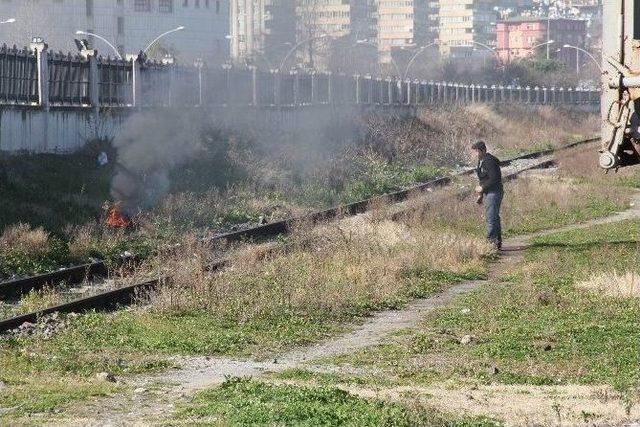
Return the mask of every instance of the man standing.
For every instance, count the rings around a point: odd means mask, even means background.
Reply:
[[[477,158],[478,162],[476,170],[479,182],[475,189],[478,196],[477,200],[478,204],[485,203],[485,211],[487,226],[487,239],[499,250],[502,244],[500,209],[504,193],[503,189],[500,162],[496,157],[487,152],[486,144],[482,141],[475,141],[471,147]]]

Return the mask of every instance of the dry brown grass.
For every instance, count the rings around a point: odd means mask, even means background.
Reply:
[[[91,222],[80,226],[72,227],[67,227],[66,233],[69,238],[68,248],[70,256],[74,259],[85,259],[87,254],[98,253],[113,255],[118,252],[118,248],[125,246],[129,238],[126,231],[122,229],[115,229],[107,228],[102,224],[98,222]]]
[[[482,240],[446,231],[437,231],[422,227],[396,223],[379,218],[374,220],[364,215],[313,227],[302,224],[297,227],[285,248],[265,251],[264,247],[243,246],[230,256],[234,263],[220,272],[209,272],[207,267],[212,261],[211,251],[194,239],[183,245],[179,253],[154,261],[156,271],[169,277],[152,300],[157,309],[180,309],[197,308],[211,310],[223,316],[231,316],[243,322],[259,316],[286,310],[297,312],[332,312],[338,315],[351,307],[372,306],[397,299],[406,289],[411,272],[430,270],[442,270],[458,272],[478,271],[484,268],[483,258],[491,252],[490,246]]]
[[[588,279],[575,285],[579,289],[584,289],[595,293],[602,296],[606,296],[622,298],[636,298],[640,297],[640,277],[637,272],[629,271],[621,273],[615,271],[611,272],[601,273],[592,276]]]
[[[552,107],[542,107],[535,110],[516,106],[507,107],[482,105],[473,105],[462,108],[456,107],[433,110],[425,110],[421,118],[435,128],[447,130],[457,140],[467,144],[476,139],[484,139],[492,151],[499,155],[503,152],[524,151],[533,151],[542,147],[562,145],[570,140],[586,136],[597,134],[600,121],[592,114],[565,110]]]
[[[350,386],[346,390],[359,396],[367,398],[379,398],[408,403],[420,407],[420,404],[435,408],[441,412],[459,415],[492,417],[501,420],[507,426],[564,426],[625,425],[640,416],[640,409],[636,407],[629,408],[624,396],[609,387],[576,385],[560,386],[488,385],[461,388],[459,384],[444,384],[439,386],[421,387],[406,386],[393,388],[366,389]]]
[[[4,251],[15,250],[35,255],[46,253],[50,236],[42,227],[34,228],[26,224],[21,223],[6,228],[0,236],[0,251]]]

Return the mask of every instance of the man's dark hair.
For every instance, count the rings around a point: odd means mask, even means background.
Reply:
[[[479,140],[472,143],[471,148],[475,150],[479,150],[485,152],[487,150],[485,142],[481,140]]]

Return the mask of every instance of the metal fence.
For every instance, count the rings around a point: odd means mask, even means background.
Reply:
[[[368,76],[323,73],[285,72],[264,71],[253,68],[209,68],[201,65],[187,66],[161,63],[118,60],[103,57],[55,54],[44,49],[20,50],[3,46],[0,50],[0,104],[33,105],[47,108],[64,107],[147,107],[240,106],[297,108],[323,104],[396,106],[485,103],[497,104],[510,103],[543,105],[598,104],[600,97],[600,91],[558,87],[527,87],[375,78]]]

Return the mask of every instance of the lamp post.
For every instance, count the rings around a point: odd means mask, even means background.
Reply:
[[[497,51],[493,48],[483,43],[475,41],[471,41],[469,42],[473,44],[484,48],[487,50],[489,50],[491,52],[499,58],[499,55]]]
[[[330,37],[328,34],[324,34],[318,36],[310,37],[299,42],[292,47],[287,53],[276,70],[279,71],[283,68],[286,62],[289,58],[298,48],[306,43],[316,40],[325,38]]]
[[[597,66],[600,71],[603,72],[602,66],[601,65],[599,61],[590,53],[586,50],[579,47],[567,44],[566,44],[562,46],[564,47],[562,48],[568,48],[575,49],[576,51],[576,71],[577,75],[579,72],[579,53],[582,52],[586,54]]]
[[[375,47],[377,50],[377,45],[365,39],[361,40],[356,40],[356,42],[353,46],[363,45],[367,45]],[[402,74],[398,65],[391,54],[390,53],[390,58],[391,62],[395,69],[399,78],[403,75]]]
[[[145,53],[158,41],[162,38],[172,33],[184,30],[185,28],[184,26],[180,26],[178,27],[173,29],[165,32],[161,34],[145,47],[142,52]]]
[[[548,43],[551,41],[550,34],[550,17],[548,12],[547,15],[547,42],[546,55],[546,59],[549,60],[550,58],[550,44],[552,43]]]
[[[16,22],[16,19],[14,18],[9,18],[9,19],[2,21],[0,21],[0,24],[8,24]]]
[[[77,35],[84,35],[91,36],[97,38],[101,40],[113,49],[113,50],[119,59],[122,59],[122,57],[114,45],[108,41],[108,40],[101,36],[94,33],[78,30],[74,33]]]
[[[433,42],[428,44],[419,48],[419,49],[410,59],[405,68],[405,73],[404,71],[403,79],[406,79],[410,68],[413,63],[418,56],[428,48],[435,45],[439,44],[439,41],[435,41]]]
[[[555,43],[555,41],[553,40],[548,40],[548,41],[541,43],[538,44],[531,47],[530,50],[533,51],[537,48],[543,46],[543,45],[547,45],[547,49],[549,49],[550,45]]]

